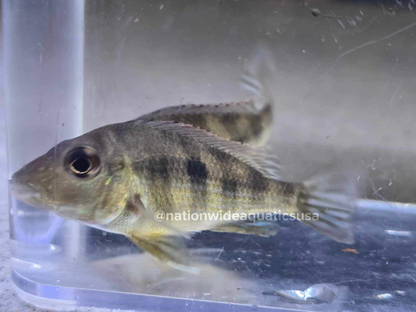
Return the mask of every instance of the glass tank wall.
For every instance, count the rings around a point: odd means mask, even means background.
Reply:
[[[357,178],[363,191],[355,216],[354,230],[356,243],[351,245],[337,243],[295,221],[280,221],[280,232],[273,237],[207,232],[197,233],[188,244],[193,256],[201,258],[201,274],[195,275],[172,269],[154,260],[123,236],[104,232],[29,206],[15,200],[11,202],[10,213],[13,279],[24,299],[47,307],[56,298],[58,306],[92,306],[153,311],[213,310],[224,311],[298,310],[307,311],[414,311],[416,307],[415,229],[416,215],[415,114],[416,22],[414,1],[271,0],[123,1],[5,0],[3,4],[4,44],[9,167],[9,175],[60,142],[107,124],[126,121],[161,108],[182,104],[224,103],[245,100],[251,96],[239,83],[245,65],[256,53],[259,44],[266,44],[275,62],[272,92],[276,102],[271,139],[266,144],[279,159],[289,179],[300,181],[325,168],[345,168],[362,172]]]

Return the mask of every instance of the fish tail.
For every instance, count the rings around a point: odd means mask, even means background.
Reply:
[[[275,74],[275,64],[270,50],[264,46],[259,46],[257,52],[245,66],[244,73],[241,79],[241,83],[243,88],[254,93],[255,96],[254,103],[257,108],[260,108],[262,113],[271,113],[274,102],[272,93],[270,89],[271,80]]]
[[[355,176],[342,173],[333,173],[316,177],[308,180],[302,183],[301,191],[297,200],[297,207],[300,213],[299,221],[311,227],[324,234],[328,237],[338,242],[349,244],[354,243],[353,229],[353,215],[356,204],[357,196],[358,198]]]

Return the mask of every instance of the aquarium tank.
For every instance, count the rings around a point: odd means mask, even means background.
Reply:
[[[358,196],[354,204],[353,229],[354,243],[346,236],[339,235],[334,240],[295,220],[274,220],[274,235],[256,235],[257,231],[214,231],[204,228],[186,238],[186,249],[199,270],[191,270],[154,256],[147,245],[136,244],[124,233],[77,221],[27,203],[24,199],[10,195],[10,229],[12,278],[21,299],[42,308],[75,309],[80,306],[143,311],[416,311],[416,164],[415,89],[416,77],[416,2],[412,0],[214,0],[117,0],[5,0],[2,4],[9,177],[36,158],[54,149],[60,143],[106,125],[127,122],[160,109],[187,104],[211,104],[222,109],[259,97],[257,80],[243,81],[247,70],[258,55],[266,53],[267,99],[273,102],[269,137],[262,147],[251,147],[212,135],[209,139],[236,150],[241,160],[254,162],[253,169],[262,167],[247,154],[264,149],[278,161],[284,181],[299,183],[328,170],[340,170],[352,177]],[[201,159],[194,159],[186,165],[193,184],[209,178]],[[95,162],[77,163],[71,158],[68,164],[75,175],[83,175]],[[237,125],[248,131],[257,129],[260,121]],[[230,182],[223,187],[236,198],[237,185]],[[168,176],[168,170],[159,161],[156,174]],[[115,138],[113,148],[117,153],[127,146]],[[157,149],[163,144],[156,135],[150,147]],[[295,196],[298,188],[282,190],[285,196]],[[221,125],[228,131],[234,119]],[[131,189],[106,194],[112,197]],[[261,185],[252,185],[253,189],[263,192]],[[58,188],[53,178],[49,189]],[[86,155],[97,152],[86,147]]]

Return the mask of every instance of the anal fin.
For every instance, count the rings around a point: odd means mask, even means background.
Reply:
[[[219,232],[224,232],[255,235],[266,237],[274,236],[278,233],[279,229],[278,225],[276,223],[264,221],[252,222],[254,221],[239,221],[235,222],[218,225],[210,231]]]

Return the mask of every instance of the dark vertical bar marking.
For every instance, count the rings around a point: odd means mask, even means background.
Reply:
[[[206,165],[198,159],[193,158],[188,160],[187,165],[187,173],[191,180],[191,184],[195,186],[196,186],[202,190],[205,189],[206,192],[206,186],[208,174],[207,172]]]
[[[169,170],[169,162],[167,158],[166,157],[162,157],[160,158],[154,158],[150,159],[149,164],[149,172],[152,179],[153,180],[157,179],[161,179],[168,182],[170,177]]]
[[[254,198],[264,198],[264,194],[268,189],[269,183],[267,179],[259,172],[253,168],[249,168],[251,169],[249,173],[248,174],[248,180],[251,191],[252,194]]]
[[[262,134],[263,130],[263,127],[262,122],[260,117],[256,116],[253,116],[249,118],[249,122],[252,132],[253,137],[257,138],[258,137]]]
[[[190,178],[191,185],[195,191],[194,200],[194,208],[205,208],[206,204],[207,196],[207,182],[208,174],[207,169],[205,164],[198,159],[192,158],[187,161],[187,173]],[[201,203],[203,206],[205,207],[201,207]]]
[[[227,197],[231,197],[234,199],[236,198],[237,190],[237,181],[232,179],[226,179],[222,181],[222,192],[223,196]]]
[[[144,178],[150,190],[149,196],[156,206],[155,208],[159,210],[163,210],[171,208],[172,193],[171,184],[171,178],[169,160],[167,157],[153,157],[141,162],[133,164],[133,169],[136,175],[140,177]]]

